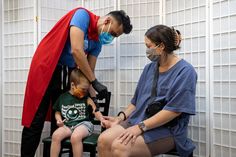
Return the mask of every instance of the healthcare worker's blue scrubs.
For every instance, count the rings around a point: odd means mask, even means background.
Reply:
[[[162,109],[177,112],[182,112],[182,115],[178,122],[176,126],[169,128],[164,126],[155,128],[144,132],[144,139],[146,143],[149,143],[159,139],[168,137],[173,136],[177,150],[182,157],[188,156],[194,149],[195,147],[190,139],[187,138],[187,129],[189,121],[190,115],[195,115],[195,94],[197,78],[197,75],[193,67],[189,63],[182,59],[181,60],[168,70],[168,71],[160,73],[158,83],[157,94],[156,101],[165,100],[168,104]],[[146,119],[145,111],[147,107],[151,94],[152,82],[154,75],[154,71],[156,67],[156,62],[153,62],[147,65],[146,65],[138,83],[135,93],[131,101],[132,104],[136,106],[136,110],[129,116],[128,122],[130,125],[134,125]]]

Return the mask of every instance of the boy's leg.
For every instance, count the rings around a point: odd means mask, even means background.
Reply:
[[[60,152],[61,146],[61,141],[66,138],[70,136],[72,132],[73,131],[69,130],[71,129],[65,126],[61,127],[58,127],[60,128],[56,129],[52,136],[52,140],[50,154],[51,157],[58,157]]]
[[[78,157],[82,157],[83,153],[83,144],[82,142],[83,138],[87,137],[89,134],[88,128],[82,124],[75,128],[71,136],[71,141],[73,152],[73,156]]]

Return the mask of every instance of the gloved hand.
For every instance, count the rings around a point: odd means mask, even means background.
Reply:
[[[108,93],[107,88],[107,87],[102,84],[96,79],[95,80],[91,82],[91,83],[93,87],[98,93],[98,98],[105,98]]]
[[[99,107],[101,107],[99,105],[96,97],[91,97],[91,98],[93,101],[96,107],[95,112],[99,111]]]

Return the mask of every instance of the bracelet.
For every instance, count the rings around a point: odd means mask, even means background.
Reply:
[[[124,121],[127,119],[126,114],[122,111],[121,111],[117,114],[118,118],[120,114],[123,114],[124,118],[123,122]]]

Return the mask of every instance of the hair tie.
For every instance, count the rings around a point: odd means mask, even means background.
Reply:
[[[172,29],[174,33],[174,37],[175,41],[174,45],[177,47],[179,46],[182,39],[181,36],[182,35],[178,33],[174,28],[173,26]]]

